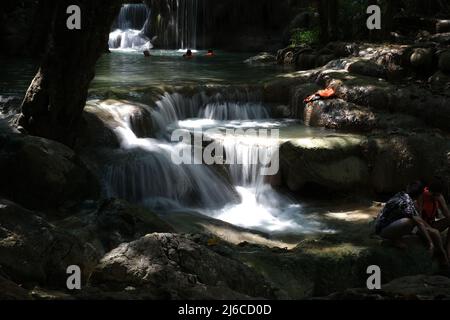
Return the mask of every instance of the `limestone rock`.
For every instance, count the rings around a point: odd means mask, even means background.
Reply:
[[[273,55],[267,52],[262,52],[257,55],[246,60],[245,59],[245,63],[252,64],[272,64],[276,63],[277,59],[276,56]]]
[[[66,270],[69,265],[78,265],[82,271],[82,277],[85,282],[100,257],[92,246],[81,242],[75,237],[50,224],[34,212],[25,209],[7,200],[0,200],[0,266],[11,279],[20,283],[40,283],[65,289],[67,277]]]
[[[439,66],[440,70],[446,73],[450,74],[450,51],[445,51],[439,55]]]
[[[269,298],[273,297],[272,289],[261,276],[245,265],[235,260],[223,257],[181,236],[172,234],[150,234],[134,242],[123,244],[106,255],[99,264],[91,279],[91,284],[100,288],[104,291],[121,291],[128,287],[134,287],[138,293],[143,290],[150,296],[155,298],[186,299],[198,299],[213,298],[213,293],[219,293],[214,299],[252,297]]]

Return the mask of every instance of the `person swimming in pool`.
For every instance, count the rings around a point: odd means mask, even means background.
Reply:
[[[189,48],[183,56],[185,58],[190,59],[188,58],[193,58],[193,54],[191,50]]]

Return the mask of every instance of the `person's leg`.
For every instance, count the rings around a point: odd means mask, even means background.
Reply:
[[[447,230],[446,247],[447,257],[449,257],[450,259],[450,231],[448,230],[450,226],[450,220],[449,218],[445,218],[434,222],[432,225],[432,227],[438,230],[440,231],[438,232],[443,232],[446,230]]]
[[[432,228],[429,228],[428,231],[432,239],[442,258],[442,261],[445,266],[449,266],[449,262],[447,253],[444,247],[440,231],[436,229]]]
[[[401,248],[405,248],[405,244],[402,241],[402,237],[406,235],[411,234],[415,226],[415,222],[409,218],[404,218],[396,221],[384,228],[380,234],[380,236],[386,239],[393,241],[395,245]]]

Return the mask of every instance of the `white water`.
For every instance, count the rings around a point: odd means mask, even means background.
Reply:
[[[148,27],[148,20],[150,13],[150,11],[145,4],[124,4],[122,7],[118,17],[115,23],[116,29],[109,34],[109,40],[108,44],[110,49],[119,49],[124,50],[128,49],[133,50],[148,50],[153,47],[150,40],[146,34]]]
[[[108,196],[121,197],[135,203],[140,203],[163,213],[173,211],[194,210],[208,216],[250,229],[274,233],[300,233],[323,232],[325,228],[313,218],[302,215],[302,207],[296,201],[272,188],[261,173],[261,157],[267,160],[272,158],[278,150],[279,142],[278,138],[264,137],[225,136],[222,132],[211,138],[223,146],[227,158],[233,154],[237,164],[229,165],[228,169],[232,180],[232,185],[216,171],[205,165],[175,165],[170,157],[191,146],[180,143],[171,143],[167,139],[171,130],[181,128],[186,130],[216,128],[222,129],[239,128],[278,128],[291,123],[268,118],[269,110],[256,102],[258,93],[238,89],[208,95],[204,90],[189,98],[178,93],[172,94],[167,93],[153,106],[132,105],[126,102],[105,103],[97,100],[97,105],[112,115],[116,122],[120,124],[115,130],[121,142],[122,154],[105,169],[106,192]],[[138,138],[133,130],[133,123],[144,113],[149,111],[154,122],[148,124],[161,130],[156,139],[148,138]],[[136,108],[144,108],[145,112],[135,112]],[[137,122],[142,123],[144,118]]]

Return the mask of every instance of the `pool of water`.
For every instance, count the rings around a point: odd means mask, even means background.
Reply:
[[[144,57],[141,52],[133,51],[114,50],[109,54],[103,55],[97,63],[97,74],[91,87],[95,89],[117,87],[125,85],[132,86],[146,87],[166,85],[180,86],[187,85],[194,85],[221,84],[225,85],[234,84],[259,84],[277,75],[285,73],[289,69],[276,65],[248,65],[244,61],[255,54],[216,52],[215,57],[206,57],[206,51],[194,51],[194,57],[190,59],[183,58],[183,50],[151,50],[152,57]]]

